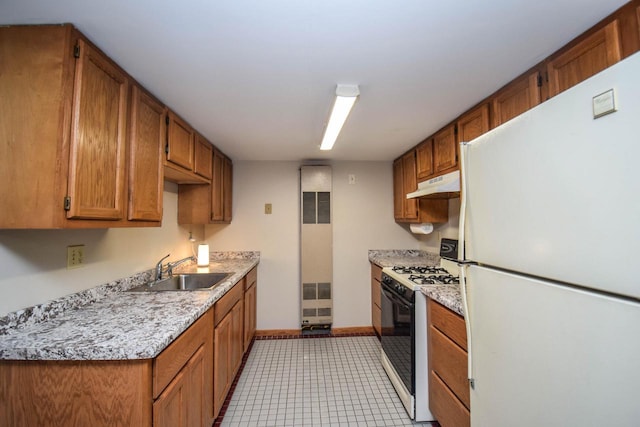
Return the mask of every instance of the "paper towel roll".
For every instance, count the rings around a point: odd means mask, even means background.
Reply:
[[[410,229],[412,233],[417,234],[430,234],[433,230],[433,224],[429,223],[421,223],[419,224],[410,224]]]

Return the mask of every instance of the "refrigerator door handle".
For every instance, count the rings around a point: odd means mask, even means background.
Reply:
[[[466,217],[467,195],[466,161],[468,155],[468,142],[460,142],[460,163],[461,187],[460,200],[459,231],[458,260],[462,261],[466,260],[465,247],[465,225]]]
[[[475,389],[475,382],[473,376],[473,364],[472,337],[467,297],[467,285],[466,270],[469,264],[460,264],[460,278],[461,294],[464,313],[465,326],[467,335],[468,368],[468,378],[471,389]]]
[[[468,376],[470,387],[474,389],[473,367],[472,338],[468,302],[467,297],[466,269],[468,264],[465,264],[466,257],[465,250],[465,224],[466,218],[467,194],[466,159],[468,155],[468,142],[460,142],[461,188],[461,203],[459,221],[459,235],[458,258],[461,262],[459,265],[460,269],[460,283],[462,300],[467,338],[468,360]]]

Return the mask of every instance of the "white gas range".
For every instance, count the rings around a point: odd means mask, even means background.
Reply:
[[[417,421],[435,421],[429,410],[428,394],[427,331],[426,297],[421,291],[422,285],[437,284],[449,284],[456,287],[459,283],[457,275],[458,267],[454,261],[457,256],[457,240],[442,239],[440,251],[441,261],[440,266],[396,266],[382,269],[381,295],[382,313],[382,364],[408,413],[411,418]]]

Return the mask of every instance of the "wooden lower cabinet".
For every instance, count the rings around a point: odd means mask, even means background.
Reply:
[[[249,345],[255,334],[257,326],[257,267],[255,267],[247,274],[245,282],[244,305],[244,340],[243,344],[245,353],[248,349]]]
[[[0,361],[0,425],[9,427],[28,426],[72,426],[137,427],[178,426],[209,427],[213,422],[213,371],[213,311],[209,310],[154,359],[103,361]]]
[[[465,322],[462,317],[431,299],[427,299],[429,385],[429,406],[432,413],[442,427],[461,427],[470,426],[470,392],[467,377],[467,348]]]
[[[243,299],[245,278],[224,295],[214,306],[215,314],[214,343],[214,415],[217,417],[228,393],[241,364],[244,351],[243,340],[244,336],[243,327]]]
[[[204,409],[213,404],[205,398],[205,394],[200,392],[204,387],[207,376],[205,354],[204,347],[200,347],[187,364],[176,376],[153,404],[154,427],[195,427],[209,425],[211,415]]]
[[[255,291],[257,287],[257,268],[254,268],[185,331],[154,359],[102,361],[14,361],[0,360],[0,426],[7,427],[55,426],[132,427],[210,427],[217,417],[242,363],[246,338],[253,338],[255,331]],[[245,328],[244,302],[247,295],[253,319],[248,332]]]
[[[130,361],[0,361],[0,425],[5,427],[56,426],[125,426],[136,427],[152,426],[152,391],[151,387],[152,365],[150,360],[132,360]]]
[[[372,263],[371,266],[371,297],[372,319],[372,326],[379,338],[381,335],[381,281],[382,268]]]

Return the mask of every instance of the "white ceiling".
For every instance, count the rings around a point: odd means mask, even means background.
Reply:
[[[469,0],[465,1],[407,0],[187,0],[183,1],[149,0],[0,0],[0,24],[71,22],[133,76],[234,160],[290,160],[313,159],[359,160],[391,160],[426,137],[625,3],[621,0]],[[337,83],[359,84],[361,94],[332,152],[322,152],[318,149]]]

